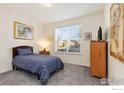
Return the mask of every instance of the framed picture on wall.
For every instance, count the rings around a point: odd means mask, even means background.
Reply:
[[[110,11],[110,55],[124,62],[124,4],[112,4]]]
[[[84,35],[85,40],[87,41],[92,40],[92,32],[85,32]]]
[[[33,40],[33,27],[28,25],[26,25],[22,23],[18,22],[14,22],[14,38],[19,39],[32,40]]]

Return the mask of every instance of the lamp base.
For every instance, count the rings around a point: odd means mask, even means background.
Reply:
[[[43,52],[46,52],[46,48],[45,49],[44,47]]]

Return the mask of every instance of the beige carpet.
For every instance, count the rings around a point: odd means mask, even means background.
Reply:
[[[53,74],[50,78],[47,84],[48,85],[101,85],[100,80],[99,78],[92,77],[89,73],[89,69],[90,68],[81,66],[69,64],[65,64],[64,70],[59,71]],[[0,85],[40,85],[40,82],[35,75],[33,75],[24,71],[19,70],[17,71],[12,71],[14,70],[0,74]]]

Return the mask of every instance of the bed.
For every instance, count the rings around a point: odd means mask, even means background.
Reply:
[[[53,56],[47,55],[37,54],[33,53],[33,47],[27,46],[19,46],[14,48],[13,49],[13,59],[12,63],[13,67],[13,70],[21,69],[32,73],[37,75],[40,80],[41,84],[43,84],[43,85],[47,83],[49,79],[51,74],[64,68],[64,65],[60,58]]]

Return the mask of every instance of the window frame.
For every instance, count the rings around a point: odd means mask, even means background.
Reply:
[[[81,50],[82,44],[82,38],[81,40],[82,36],[82,24],[81,23],[77,23],[75,24],[71,24],[60,26],[55,27],[54,32],[54,45],[55,43],[54,49],[54,53],[61,54],[68,54],[77,55],[81,55],[81,52],[82,48]],[[73,26],[74,25],[80,25],[80,52],[68,52],[70,51],[63,52],[65,51],[61,52],[63,51],[57,51],[57,42],[56,29],[59,28],[71,26]]]

